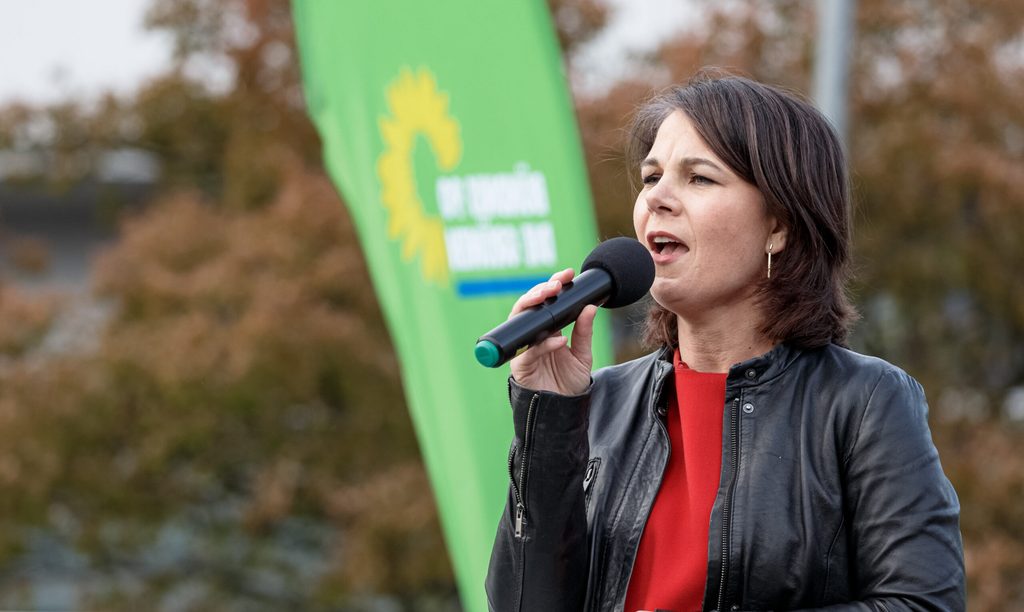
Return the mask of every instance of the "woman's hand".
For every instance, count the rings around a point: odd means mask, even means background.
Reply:
[[[542,342],[533,345],[510,362],[512,375],[518,384],[537,391],[548,391],[564,395],[578,395],[589,388],[592,363],[591,341],[597,306],[587,305],[574,324],[571,341],[559,331],[554,333]],[[531,307],[541,304],[547,299],[556,295],[561,291],[562,285],[571,281],[574,276],[573,269],[567,269],[553,275],[550,281],[536,286],[517,300],[510,314],[510,318]]]

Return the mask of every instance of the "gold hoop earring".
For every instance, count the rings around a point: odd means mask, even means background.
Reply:
[[[767,278],[769,279],[771,278],[772,256],[773,243],[769,243],[767,254],[768,259],[767,272]]]

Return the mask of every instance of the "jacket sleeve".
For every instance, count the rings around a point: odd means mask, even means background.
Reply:
[[[587,581],[587,529],[582,483],[589,453],[587,431],[590,394],[570,397],[525,389],[510,378],[510,399],[512,404],[515,436],[509,458],[510,482],[507,505],[499,524],[486,580],[489,607],[494,612],[516,611],[577,612],[583,608]]]
[[[943,472],[927,423],[927,405],[921,386],[901,370],[890,370],[883,374],[870,397],[853,442],[844,460],[848,515],[851,519],[852,568],[856,602],[823,608],[830,611],[857,610],[913,610],[960,611],[966,609],[965,578],[961,536],[959,528],[959,504],[955,491]]]

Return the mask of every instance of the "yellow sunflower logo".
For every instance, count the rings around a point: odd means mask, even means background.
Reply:
[[[413,149],[417,136],[423,136],[430,146],[440,170],[451,171],[461,159],[462,147],[459,123],[448,114],[449,100],[448,94],[439,90],[434,75],[424,67],[414,71],[402,67],[399,76],[385,89],[389,114],[378,119],[385,148],[377,161],[377,173],[382,185],[381,200],[388,212],[388,238],[402,240],[401,257],[407,262],[420,255],[423,276],[427,281],[445,284],[449,279],[444,237],[444,225],[439,217],[427,213],[417,192],[413,160]]]

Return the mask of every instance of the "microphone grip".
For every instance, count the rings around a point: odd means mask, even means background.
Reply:
[[[613,286],[611,276],[601,268],[592,268],[575,277],[572,282],[565,284],[561,292],[540,305],[527,309],[496,327],[478,339],[475,354],[481,364],[490,367],[498,367],[510,360],[523,348],[541,341],[551,334],[576,320],[584,307],[590,304],[601,305],[607,300]]]

